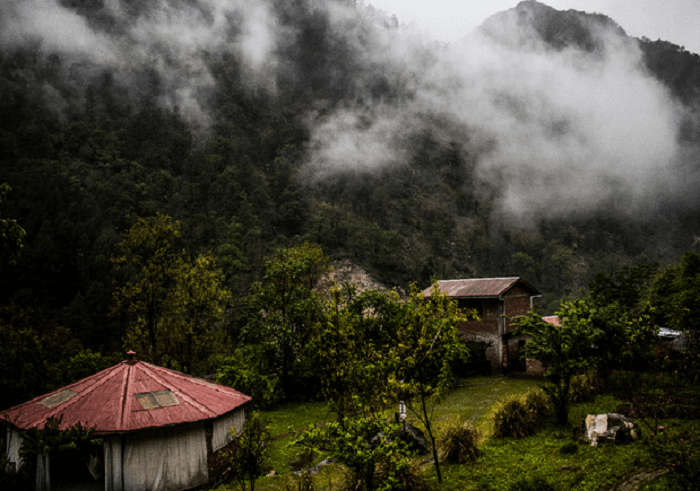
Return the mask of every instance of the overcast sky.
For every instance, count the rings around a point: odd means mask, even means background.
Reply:
[[[603,13],[609,16],[622,26],[628,34],[638,37],[643,35],[654,40],[659,38],[679,44],[696,53],[700,53],[700,0],[543,0],[544,3],[561,10],[572,9]],[[489,16],[499,11],[514,7],[520,0],[365,0],[365,4],[370,4],[388,13],[396,14],[402,24],[412,24],[430,36],[445,42],[455,41],[473,29]]]

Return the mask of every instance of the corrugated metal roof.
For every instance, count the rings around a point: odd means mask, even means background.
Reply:
[[[536,295],[540,292],[519,277],[504,277],[502,278],[487,278],[465,279],[442,280],[438,281],[440,291],[450,297],[460,298],[479,297],[497,297],[503,294],[519,282],[526,288]],[[423,294],[428,297],[432,295],[432,286],[424,289]]]
[[[61,417],[60,428],[65,429],[79,422],[85,426],[94,428],[97,434],[118,433],[192,422],[214,418],[227,413],[249,401],[250,397],[231,388],[140,361],[123,361],[114,366],[74,383],[1,412],[0,417],[21,429],[42,428],[49,417]],[[153,398],[158,404],[144,405],[139,401],[145,397]]]

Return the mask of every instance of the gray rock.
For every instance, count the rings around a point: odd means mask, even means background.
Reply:
[[[590,442],[591,446],[596,446],[601,442],[621,443],[637,439],[639,436],[639,430],[637,426],[633,421],[621,414],[615,413],[609,413],[605,414],[590,414],[585,417],[585,439]]]

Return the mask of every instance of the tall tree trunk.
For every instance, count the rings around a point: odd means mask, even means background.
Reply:
[[[438,482],[442,483],[442,478],[440,469],[438,456],[437,452],[435,439],[432,430],[429,417],[428,417],[425,398],[425,394],[421,391],[420,395],[425,427],[431,441],[431,443],[433,458],[438,480]]]

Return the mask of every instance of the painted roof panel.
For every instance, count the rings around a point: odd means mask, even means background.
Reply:
[[[0,417],[21,429],[42,428],[50,417],[61,417],[60,428],[68,428],[79,422],[85,426],[94,428],[97,434],[118,433],[211,419],[227,413],[251,400],[250,396],[241,393],[232,388],[216,384],[144,362],[123,361],[114,366],[62,388],[1,412]],[[139,402],[138,395],[145,393],[164,393],[170,391],[179,404],[164,405],[147,409]],[[46,401],[52,402],[51,407],[47,406]]]
[[[457,298],[482,297],[497,297],[505,293],[517,283],[521,283],[526,288],[536,294],[540,292],[519,277],[504,277],[502,278],[486,278],[464,279],[442,280],[437,282],[441,292],[445,293],[447,296]],[[423,291],[423,294],[428,297],[432,295],[432,285]]]

